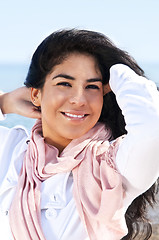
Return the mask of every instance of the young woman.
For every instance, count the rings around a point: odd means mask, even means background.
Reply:
[[[142,70],[137,64],[127,53],[119,49],[105,36],[96,32],[81,30],[65,30],[55,32],[46,38],[39,46],[33,56],[25,83],[26,87],[21,88],[9,93],[0,95],[1,116],[3,120],[3,114],[14,113],[38,119],[29,136],[23,127],[16,127],[9,129],[0,127],[0,164],[1,168],[0,181],[0,207],[1,211],[0,220],[0,232],[4,240],[16,239],[33,240],[53,240],[71,240],[77,239],[106,240],[132,239],[139,231],[140,223],[147,224],[146,232],[142,239],[148,239],[151,234],[151,229],[145,218],[147,203],[153,204],[157,185],[156,181],[159,175],[159,162],[158,158],[159,152],[159,95],[154,83],[144,78]]]

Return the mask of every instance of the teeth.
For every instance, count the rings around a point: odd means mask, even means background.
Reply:
[[[67,113],[64,114],[70,117],[79,118],[83,118],[85,116],[83,115],[78,115]]]

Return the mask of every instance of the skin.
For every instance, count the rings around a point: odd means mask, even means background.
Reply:
[[[32,88],[31,93],[33,103],[37,106],[41,106],[43,136],[44,136],[46,142],[58,148],[60,152],[70,143],[72,139],[78,138],[90,130],[97,122],[100,116],[102,110],[104,89],[102,83],[102,76],[95,59],[91,56],[77,53],[72,53],[60,64],[55,66],[51,74],[47,75],[44,86],[41,90]]]
[[[103,103],[103,96],[112,90],[109,85],[102,85],[102,76],[95,59],[91,56],[87,55],[74,53],[70,55],[60,64],[54,67],[51,73],[47,75],[43,89],[28,88],[24,87],[20,88],[8,93],[0,94],[0,108],[4,114],[13,113],[32,118],[42,118],[43,134],[46,142],[57,147],[59,149],[59,153],[69,144],[71,140],[80,137],[91,129],[98,121],[101,111]],[[40,110],[36,107],[41,107],[41,112]]]
[[[25,87],[21,87],[13,91],[6,93],[1,94],[0,97],[0,109],[1,109],[3,114],[7,114],[12,113],[18,114],[23,116],[31,118],[40,119],[41,117],[41,113],[36,106],[32,104],[30,96],[31,96],[31,89]]]

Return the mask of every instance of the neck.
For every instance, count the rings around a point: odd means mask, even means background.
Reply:
[[[59,156],[64,149],[72,140],[70,140],[63,142],[63,143],[62,145],[59,141],[59,143],[54,141],[48,137],[44,137],[46,143],[57,148],[59,152]]]

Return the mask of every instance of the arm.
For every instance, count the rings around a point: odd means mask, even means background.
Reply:
[[[126,128],[128,132],[121,144],[117,153],[116,160],[117,167],[119,171],[123,177],[123,184],[125,185],[126,191],[127,200],[131,200],[130,201],[138,195],[146,191],[155,182],[159,175],[159,94],[154,83],[138,75],[128,67],[121,64],[117,64],[110,68],[110,86],[113,92],[115,93],[118,104],[121,109],[126,121]]]
[[[7,173],[10,166],[11,162],[16,161],[16,168],[17,166],[17,158],[20,165],[19,166],[21,166],[20,162],[25,152],[27,147],[26,140],[28,137],[27,131],[22,127],[7,128],[7,127],[0,126],[0,186],[3,181]],[[21,88],[9,93],[0,93],[0,120],[2,119],[3,121],[3,116],[2,114],[15,113],[30,117],[39,116],[39,114],[35,114],[34,107],[29,100],[30,96],[30,90],[25,88]],[[2,109],[2,113],[1,112]]]
[[[12,113],[18,114],[26,117],[35,118],[41,118],[41,114],[37,107],[33,105],[30,99],[30,89],[25,87],[21,87],[23,88],[19,88],[13,91],[8,93],[0,94],[0,108],[3,114],[7,114]]]

